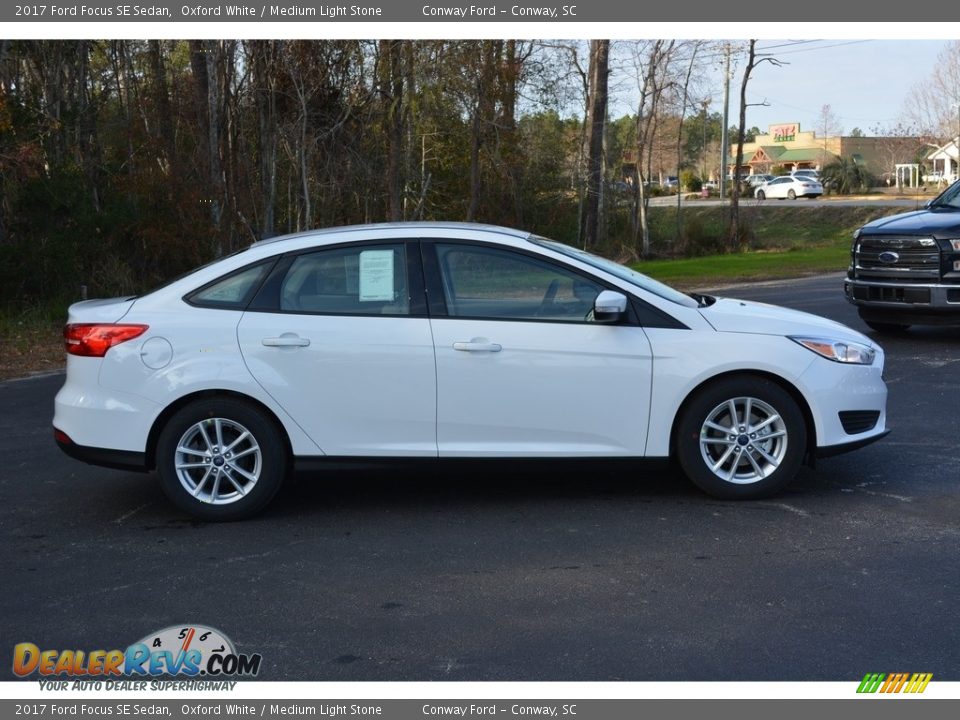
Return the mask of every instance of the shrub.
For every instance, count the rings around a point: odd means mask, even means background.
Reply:
[[[865,167],[857,163],[852,158],[842,157],[825,167],[821,172],[821,182],[826,190],[842,194],[848,194],[864,192],[872,185],[873,179]]]
[[[699,192],[702,187],[702,180],[698,174],[692,170],[683,170],[680,174],[679,178],[681,187],[686,191],[691,192]]]

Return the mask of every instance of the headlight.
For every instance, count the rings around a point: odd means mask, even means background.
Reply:
[[[861,234],[861,232],[862,228],[858,228],[853,232],[852,237],[854,241],[858,240]]]
[[[960,251],[960,239],[952,239],[951,241],[950,239],[951,246],[954,251]]]
[[[873,363],[877,352],[872,348],[859,343],[812,337],[789,337],[795,342],[829,360],[843,363],[869,365]]]

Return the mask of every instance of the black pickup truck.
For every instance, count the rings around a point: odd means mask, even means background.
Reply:
[[[854,231],[851,260],[844,286],[847,299],[857,307],[860,316],[869,327],[881,332],[903,331],[912,325],[960,325],[960,181],[953,184],[921,210],[887,217],[873,221]]]

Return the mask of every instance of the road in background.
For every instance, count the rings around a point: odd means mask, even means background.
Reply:
[[[908,210],[922,209],[925,203],[935,197],[937,193],[932,193],[928,196],[912,197],[899,197],[892,195],[885,195],[819,198],[815,199],[799,198],[795,200],[783,200],[769,199],[761,201],[753,198],[741,198],[739,203],[740,207],[748,208],[753,207],[812,207],[857,206],[898,207]],[[719,197],[710,199],[695,197],[688,199],[685,195],[681,195],[681,206],[689,208],[702,207],[716,207],[722,205],[729,205],[729,201],[721,201]],[[677,195],[652,197],[649,204],[653,207],[676,207]]]

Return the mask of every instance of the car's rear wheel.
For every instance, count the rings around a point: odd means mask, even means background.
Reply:
[[[680,419],[677,430],[676,455],[686,475],[707,494],[724,499],[751,499],[769,496],[781,490],[796,474],[802,462],[807,442],[805,421],[799,406],[787,391],[772,381],[760,377],[743,375],[722,379],[700,390],[688,403]]]
[[[792,200],[796,200],[796,195],[795,191],[791,189],[791,190],[788,191],[787,195],[788,199]]]
[[[273,421],[251,404],[231,398],[213,398],[195,401],[172,416],[160,434],[157,447],[157,470],[164,491],[177,506],[194,516],[206,520],[221,521],[242,519],[257,513],[269,503],[281,485],[286,472],[287,458],[283,437]]]
[[[762,201],[766,199],[766,196],[763,190],[758,190],[756,194],[757,199]]]

